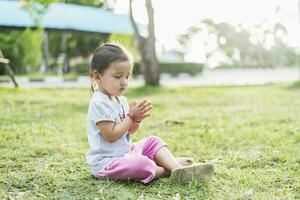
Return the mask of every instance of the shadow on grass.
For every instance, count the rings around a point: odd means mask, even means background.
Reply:
[[[292,90],[296,89],[300,89],[300,81],[297,81],[293,83],[286,88],[289,89],[294,89]]]

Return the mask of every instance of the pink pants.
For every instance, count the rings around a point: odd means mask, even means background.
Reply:
[[[139,141],[132,145],[130,152],[125,155],[111,162],[104,170],[99,172],[96,176],[99,178],[105,178],[127,180],[131,179],[138,180],[143,183],[148,183],[152,181],[155,177],[156,173],[156,164],[154,161],[154,157],[159,149],[167,145],[158,137],[154,136],[150,136]]]

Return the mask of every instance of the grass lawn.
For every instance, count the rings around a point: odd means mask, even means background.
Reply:
[[[86,113],[90,95],[88,89],[22,89],[14,90],[0,87],[0,199],[160,199],[300,199],[300,83],[292,85],[274,85],[251,87],[219,87],[181,88],[175,89],[142,87],[129,89],[126,95],[129,100],[146,98],[152,101],[154,105],[152,116],[146,120],[136,136],[132,136],[133,142],[151,134],[157,135],[164,139],[176,156],[193,156],[197,162],[211,162],[215,164],[216,174],[212,181],[208,183],[195,183],[183,184],[171,182],[168,178],[161,178],[146,186],[136,182],[100,180],[93,178],[85,161],[85,155],[88,150],[86,127]],[[183,124],[172,123],[172,120],[183,120]]]
[[[74,73],[71,73],[65,74],[62,76],[60,76],[56,73],[46,73],[48,74],[42,73],[44,74],[38,73],[30,73],[32,74],[17,75],[16,77],[20,78],[25,77],[29,79],[31,81],[42,81],[46,78],[52,77],[63,78],[63,80],[67,81],[70,80],[78,80],[76,79],[80,76],[88,76],[88,74],[84,74],[82,75]],[[0,75],[0,82],[7,82],[11,80],[9,76],[7,75]]]

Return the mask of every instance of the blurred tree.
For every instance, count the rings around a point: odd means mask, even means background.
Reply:
[[[68,40],[67,47],[67,55],[71,62],[69,63],[71,72],[73,70],[74,70],[76,64],[80,64],[80,62],[86,62],[83,60],[88,58],[88,57],[92,52],[100,43],[108,40],[108,35],[106,34],[96,34],[88,33],[72,32],[68,32],[70,33],[66,33],[67,39]],[[59,59],[60,55],[62,52],[61,37],[62,37],[60,32],[54,31],[49,31],[49,43],[51,44],[49,47],[49,54],[51,58],[49,62],[51,71],[57,71],[57,68],[56,68],[59,64]],[[77,61],[72,61],[74,60],[79,60]]]
[[[48,35],[47,32],[44,32],[44,29],[41,24],[44,14],[48,11],[50,4],[54,2],[58,2],[58,0],[21,0],[22,4],[22,9],[23,9],[29,13],[34,22],[36,27],[39,27],[35,30],[38,32],[34,35],[40,36],[39,40],[37,40],[33,42],[36,46],[36,52],[32,53],[32,49],[28,48],[25,48],[29,45],[24,45],[25,53],[25,58],[33,58],[31,54],[35,54],[38,59],[38,63],[33,63],[36,65],[40,65],[40,70],[41,71],[45,71],[48,67],[48,38],[47,40]],[[24,37],[24,41],[32,42],[30,40],[30,35],[27,35],[27,37]],[[44,62],[41,66],[40,64],[41,60],[42,60],[42,56]],[[44,44],[44,48],[42,48],[43,43]],[[26,30],[24,34],[26,36]],[[28,68],[27,65],[26,68]],[[36,68],[35,71],[37,71]],[[44,39],[45,36],[45,41]]]
[[[182,48],[183,49],[179,52],[181,53],[181,57],[184,58],[186,53],[189,49],[189,44],[194,37],[198,34],[201,29],[201,27],[198,27],[192,26],[188,28],[185,33],[183,33],[177,36],[177,40]]]
[[[23,61],[22,66],[25,66],[25,72],[37,71],[39,66],[42,59],[42,53],[41,49],[43,40],[43,29],[41,28],[34,30],[28,28],[16,39],[16,43],[19,44],[21,53],[23,56]]]
[[[27,28],[21,31],[9,30],[1,30],[0,35],[0,45],[5,55],[10,61],[12,68],[18,73],[25,73],[37,70],[40,63],[42,59],[42,53],[41,49],[43,40],[43,35],[44,29],[40,28],[35,29]],[[37,25],[41,23],[41,15],[47,10],[47,6],[39,5],[41,6],[36,6],[33,1],[20,1],[23,3],[21,8],[27,11]],[[1,71],[1,75],[5,72]]]
[[[100,8],[111,10],[113,10],[116,0],[63,0],[64,3],[71,3],[75,4],[88,6]]]
[[[116,42],[121,44],[127,48],[134,58],[137,58],[139,55],[138,49],[133,36],[131,35],[126,35],[118,34],[112,33],[114,34],[110,34],[108,40],[111,42]]]
[[[140,32],[137,24],[133,16],[132,0],[129,1],[130,13],[130,17],[134,30],[138,46],[138,49],[140,53],[141,59],[141,71],[144,76],[146,84],[154,86],[159,85],[159,69],[158,60],[156,55],[155,42],[154,11],[151,0],[145,0],[147,10],[148,20],[148,36],[143,36]]]
[[[276,23],[272,26],[266,26],[265,24],[252,27],[250,30],[246,29],[241,25],[235,27],[227,23],[215,23],[209,19],[204,19],[197,26],[193,26],[187,29],[185,33],[178,36],[178,41],[185,49],[188,44],[193,42],[194,37],[200,34],[202,35],[204,50],[205,48],[206,62],[208,62],[209,58],[220,51],[231,60],[234,67],[273,67],[286,65],[290,66],[295,64],[296,57],[295,50],[287,45],[283,40],[287,33],[286,28],[280,23]],[[211,37],[218,43],[216,49],[208,49],[207,47],[209,42],[212,43]],[[273,38],[271,45],[269,38]]]
[[[47,53],[49,56],[46,66],[50,67],[45,70],[56,72],[58,71],[58,62],[63,50],[62,45],[62,33],[58,31],[52,31],[40,29],[30,29],[32,30],[20,31],[5,31],[1,30],[0,35],[0,45],[6,57],[10,59],[12,67],[16,70],[17,73],[25,73],[31,71],[37,70],[42,60],[42,49],[43,34],[47,36],[50,45],[48,46],[49,52]],[[98,34],[75,32],[64,32],[65,38],[68,41],[66,47],[67,57],[70,58],[70,70],[75,70],[76,65],[81,65],[88,62],[88,57],[99,44],[111,40],[118,41],[128,48],[135,55],[137,55],[137,48],[133,40],[133,36],[129,36],[114,34],[110,36],[109,34]],[[49,3],[59,1],[57,0],[23,0],[23,9],[29,12],[34,19],[36,23],[40,23],[42,15],[46,12],[49,7]],[[66,0],[67,3],[71,3],[96,7],[107,9],[113,9],[116,0]],[[46,52],[44,52],[44,61],[48,56],[45,56]],[[5,73],[3,69],[0,73],[1,74]],[[39,6],[35,5],[36,1]]]
[[[289,18],[290,16],[285,14],[282,10],[279,4],[278,4],[275,9],[273,16],[267,19],[261,24],[259,25],[260,29],[264,31],[264,38],[263,43],[265,46],[269,51],[271,59],[271,64],[273,67],[290,66],[295,66],[297,62],[297,57],[295,48],[290,47],[286,42],[286,37],[287,39],[288,33],[286,26],[285,28],[284,20],[285,18]],[[270,46],[270,42],[271,40],[271,44]]]
[[[23,31],[0,31],[0,45],[1,49],[5,55],[11,62],[11,66],[16,73],[26,73],[30,71],[34,71],[37,70],[39,65],[42,58],[41,45],[42,47],[42,38],[43,30],[41,29],[33,30],[28,28]],[[3,70],[2,73],[3,75]]]
[[[22,4],[22,9],[23,9],[28,12],[31,17],[34,21],[35,24],[39,27],[41,27],[41,21],[44,14],[48,11],[50,3],[57,2],[60,0],[21,0]]]

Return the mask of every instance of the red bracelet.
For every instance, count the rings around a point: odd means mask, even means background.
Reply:
[[[134,117],[130,114],[128,112],[127,116],[129,116],[133,122],[135,122]]]
[[[142,122],[140,121],[136,121],[134,118],[134,116],[128,113],[127,116],[129,116],[133,122],[138,123]]]

